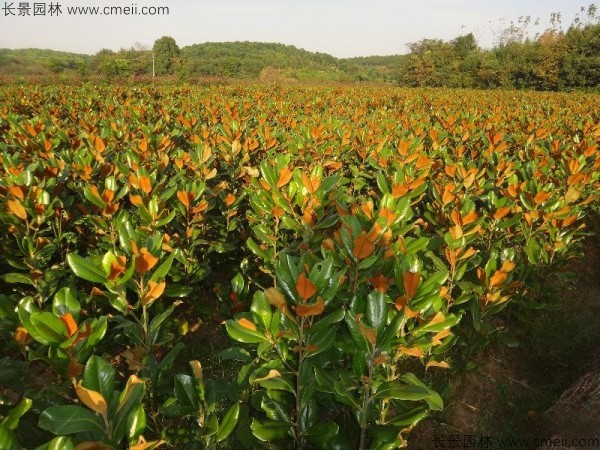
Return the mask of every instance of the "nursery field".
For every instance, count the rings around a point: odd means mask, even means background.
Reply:
[[[548,291],[571,282],[571,262],[582,254],[589,221],[597,221],[600,204],[600,95],[500,91],[406,90],[384,87],[176,86],[83,86],[0,86],[0,449],[20,449],[284,448],[393,449],[405,446],[420,421],[438,415],[452,398],[451,380],[473,369],[475,357],[492,343],[512,343],[507,318],[512,307],[532,323],[546,305]]]

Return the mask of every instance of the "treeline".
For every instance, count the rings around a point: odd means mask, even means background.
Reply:
[[[294,82],[298,81],[327,82],[375,82],[416,87],[437,87],[531,89],[540,90],[594,89],[600,88],[600,22],[595,5],[590,5],[564,32],[560,25],[560,14],[553,14],[550,28],[532,38],[528,30],[530,19],[511,25],[498,35],[497,43],[492,49],[481,49],[473,34],[466,34],[449,41],[426,39],[408,45],[410,53],[406,55],[380,56],[341,59],[327,54],[310,52],[288,45],[272,43],[241,42],[196,44],[180,49],[172,37],[163,37],[157,40],[152,48],[140,44],[116,52],[105,49],[92,56],[33,49],[27,50],[12,50],[0,49],[0,75],[18,76],[55,74],[62,77],[105,77],[170,76],[185,80],[204,78],[220,78],[258,80],[269,82]]]
[[[449,42],[438,40],[424,40],[411,45],[411,53],[404,62],[399,77],[400,84],[410,86],[485,88],[503,88],[549,90],[561,90],[577,88],[598,88],[600,84],[600,24],[595,24],[582,27],[572,27],[565,33],[549,30],[534,40],[516,41],[509,41],[490,50],[480,50],[472,34],[459,37]]]

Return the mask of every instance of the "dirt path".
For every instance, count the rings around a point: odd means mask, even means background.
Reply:
[[[572,445],[571,439],[600,438],[600,348],[598,344],[600,329],[600,226],[593,224],[595,236],[588,237],[584,244],[585,256],[572,264],[571,269],[576,275],[576,282],[567,289],[548,285],[549,295],[555,295],[559,301],[555,310],[543,310],[529,323],[511,320],[510,327],[520,342],[518,349],[494,344],[479,357],[480,370],[462,375],[452,386],[453,395],[442,416],[430,419],[418,425],[409,439],[409,448],[415,450],[442,448],[488,448],[557,449],[600,448],[600,441],[594,448],[594,442],[583,442],[584,446]],[[470,447],[473,436],[476,441],[490,437],[494,439],[494,446]],[[522,443],[500,447],[497,438],[523,438]],[[540,439],[560,438],[549,446],[539,446]],[[567,439],[564,446],[559,439]]]

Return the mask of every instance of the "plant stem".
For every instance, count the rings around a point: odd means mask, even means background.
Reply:
[[[359,450],[365,450],[366,432],[367,424],[368,420],[368,409],[370,405],[371,399],[370,391],[373,368],[373,360],[374,352],[373,350],[369,356],[368,365],[368,375],[367,380],[363,381],[363,404],[361,410],[360,433]]]
[[[304,359],[304,335],[303,331],[305,318],[303,316],[300,321],[299,332],[299,339],[298,343],[299,349],[299,353],[298,368],[296,374],[296,421],[295,425],[296,431],[296,450],[302,450],[303,446],[301,419],[302,401],[302,387],[301,377]]]

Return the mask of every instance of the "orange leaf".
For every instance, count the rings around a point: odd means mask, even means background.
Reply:
[[[77,395],[83,404],[90,409],[105,416],[107,411],[107,405],[106,401],[103,396],[99,393],[95,391],[86,389],[82,386],[80,381],[76,386],[76,391]]]
[[[126,257],[124,256],[117,256],[115,261],[112,262],[110,266],[110,272],[107,278],[108,280],[113,281],[122,273],[125,271]]]
[[[334,242],[332,239],[328,238],[329,239],[325,239],[322,243],[323,248],[326,250],[330,250],[330,251],[334,249]]]
[[[423,358],[424,356],[423,350],[419,348],[415,347],[409,348],[410,347],[400,346],[399,345],[398,349],[400,352],[408,356],[411,356],[419,358]]]
[[[7,201],[8,211],[13,214],[19,218],[23,220],[27,220],[27,213],[25,209],[19,200],[11,200]]]
[[[504,217],[510,213],[510,208],[508,207],[501,207],[493,214],[493,218],[496,220],[502,219]]]
[[[361,320],[363,316],[363,314],[360,314],[356,315],[355,320],[359,329],[361,333],[366,339],[370,344],[374,346],[376,343],[376,330],[371,328],[369,328],[364,325],[363,325]]]
[[[453,201],[455,198],[455,196],[450,190],[446,189],[443,194],[442,197],[443,204],[446,205]]]
[[[499,270],[495,272],[492,276],[489,281],[489,285],[491,288],[499,286],[506,281],[507,277],[508,277],[507,274]]]
[[[73,317],[70,313],[68,313],[63,315],[59,318],[63,321],[67,329],[68,337],[70,337],[77,332],[78,327]]]
[[[244,328],[254,331],[258,330],[257,329],[256,325],[245,318],[240,318],[242,319],[237,320],[237,323]]]
[[[419,273],[415,272],[405,272],[403,275],[403,283],[406,296],[410,298],[415,297],[420,279]]]
[[[194,198],[194,194],[186,191],[177,191],[176,195],[179,201],[188,209],[190,205]]]
[[[277,288],[273,287],[265,290],[264,291],[266,297],[271,305],[276,307],[278,308],[285,305],[285,299],[281,293]]]
[[[27,332],[26,328],[22,327],[18,327],[15,331],[14,335],[14,339],[16,343],[22,346],[26,346],[31,340],[31,336]]]
[[[227,207],[231,206],[236,200],[236,196],[232,195],[234,194],[229,193],[226,197],[225,199],[225,203]]]
[[[386,220],[388,225],[390,226],[394,223],[396,219],[396,215],[393,212],[386,208],[382,208],[378,213],[379,217],[384,217]]]
[[[142,248],[139,253],[136,257],[135,262],[135,271],[141,274],[144,274],[153,267],[155,266],[158,261],[158,258],[154,257],[146,248]]]
[[[570,188],[569,188],[565,195],[565,201],[568,203],[572,203],[576,201],[580,196],[580,192],[576,189],[572,187]]]
[[[309,180],[309,177],[303,173],[301,175],[301,179],[304,185],[310,194],[314,194],[320,185],[320,180],[316,177],[311,177]]]
[[[318,297],[316,304],[309,305],[305,304],[306,305],[299,305],[295,307],[296,313],[299,317],[315,316],[322,314],[325,306],[324,301],[321,297]]]
[[[314,295],[316,294],[317,290],[316,286],[308,279],[306,277],[304,273],[300,273],[296,282],[295,286],[298,293],[302,300],[306,301]]]
[[[517,264],[512,261],[508,260],[505,260],[500,269],[501,272],[507,273],[511,272],[515,269],[516,265]]]
[[[390,285],[389,280],[382,274],[377,275],[379,276],[374,277],[369,280],[373,286],[375,290],[385,294],[388,290]]]
[[[153,450],[164,444],[166,444],[166,442],[162,440],[158,441],[153,441],[147,442],[144,438],[143,436],[140,436],[137,443],[129,447],[129,450]]]
[[[458,259],[459,260],[467,259],[477,253],[477,251],[475,248],[471,247],[463,253],[462,253]]]
[[[289,183],[292,177],[293,173],[291,169],[287,166],[281,170],[279,174],[279,178],[276,185],[279,188],[283,187]]]
[[[384,233],[384,229],[376,222],[375,222],[372,227],[368,234],[365,236],[367,237],[369,241],[374,242]]]
[[[106,147],[104,142],[101,137],[95,136],[93,140],[94,142],[94,147],[97,152],[102,153],[105,151]]]
[[[24,199],[24,194],[22,188],[18,186],[10,186],[7,188],[10,194],[19,199]]]
[[[539,192],[538,192],[534,198],[535,203],[536,203],[540,204],[546,202],[551,196],[551,194],[547,192],[543,191]]]
[[[253,381],[253,383],[257,383],[281,376],[280,372],[274,369],[271,369],[267,375],[263,377],[257,378]]]
[[[194,374],[194,377],[198,380],[202,380],[203,378],[202,366],[200,361],[196,360],[193,360],[189,362],[190,367],[191,367]]]
[[[360,207],[363,213],[370,219],[374,218],[373,217],[373,203],[370,199],[368,202],[364,204]]]
[[[462,223],[463,225],[467,225],[477,220],[478,217],[476,212],[474,211],[475,210],[471,211],[464,216],[462,218]]]
[[[129,197],[130,202],[135,206],[138,206],[143,204],[143,200],[141,196],[137,195],[134,195],[130,194]]]
[[[463,230],[461,226],[459,225],[455,225],[449,229],[450,236],[451,236],[453,240],[457,240],[463,237]]]
[[[437,362],[439,361],[431,361],[426,364],[426,369],[428,369],[430,367],[436,367],[445,369],[449,369],[451,367],[450,366],[447,362],[443,361]]]
[[[144,193],[149,194],[152,190],[151,181],[148,177],[142,176],[140,177],[139,178],[139,184],[140,188]]]
[[[365,232],[362,232],[353,242],[353,255],[359,260],[366,258],[373,253],[375,248],[374,244],[367,236]]]
[[[148,289],[141,299],[141,303],[144,307],[150,304],[160,297],[163,293],[167,284],[164,281],[160,283],[155,282],[151,281],[148,284]]]

